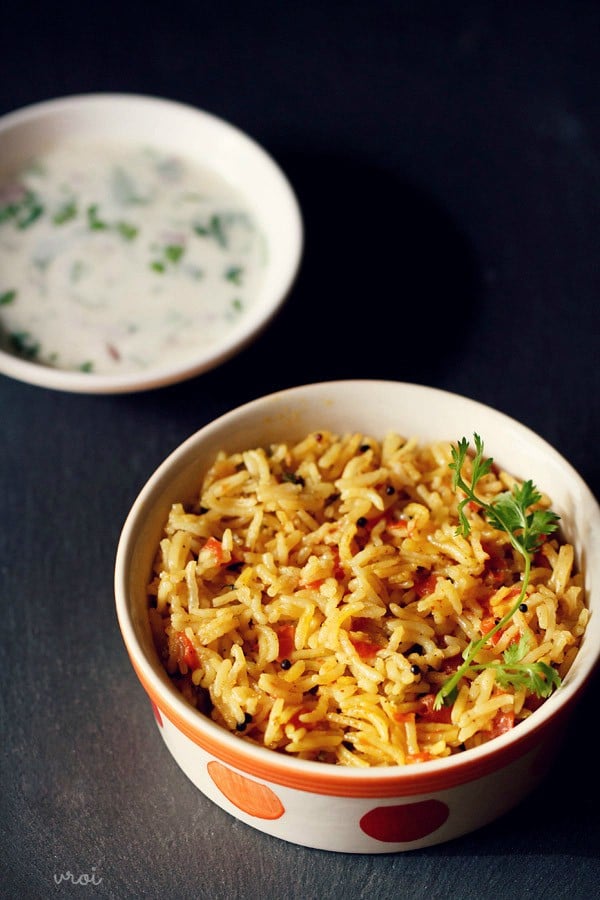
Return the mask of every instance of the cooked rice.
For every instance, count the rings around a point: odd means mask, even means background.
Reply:
[[[454,704],[434,712],[433,696],[462,661],[462,652],[471,639],[477,640],[515,603],[524,562],[505,533],[494,530],[471,504],[468,510],[472,533],[467,537],[457,534],[457,495],[452,485],[450,442],[427,445],[390,433],[382,441],[360,434],[338,435],[323,431],[308,434],[301,442],[217,455],[201,486],[196,504],[173,504],[160,545],[149,590],[151,627],[168,673],[190,703],[245,740],[302,758],[356,767],[398,765],[444,757],[478,745],[527,718],[542,701],[523,690],[500,688],[492,668],[469,672],[462,678]],[[576,570],[573,549],[556,533],[542,545],[533,562],[524,611],[518,610],[498,638],[479,651],[478,663],[500,658],[505,648],[525,634],[530,638],[526,661],[545,661],[564,677],[578,649],[588,618],[581,573]],[[494,468],[477,485],[478,495],[486,501],[514,486],[515,478]]]

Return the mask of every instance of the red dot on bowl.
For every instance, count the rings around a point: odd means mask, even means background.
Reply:
[[[369,836],[379,841],[392,842],[408,842],[420,839],[430,834],[436,830],[448,819],[449,809],[446,803],[433,799],[411,803],[373,808],[360,819],[360,827]]]
[[[226,798],[242,811],[258,818],[273,820],[282,816],[285,810],[283,805],[275,793],[268,787],[245,777],[216,761],[210,761],[207,766],[208,773],[216,786]]]

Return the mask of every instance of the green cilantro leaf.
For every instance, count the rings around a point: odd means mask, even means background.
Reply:
[[[52,218],[53,225],[61,225],[73,219],[77,216],[77,206],[75,200],[68,200],[56,211]]]
[[[108,224],[103,220],[99,218],[98,211],[98,204],[92,204],[87,209],[87,213],[88,227],[92,230],[104,230],[108,228]]]
[[[443,683],[436,696],[434,707],[438,709],[454,701],[461,678],[466,672],[491,667],[495,668],[498,681],[502,686],[525,686],[529,692],[545,698],[561,683],[558,673],[550,666],[542,662],[524,665],[520,661],[527,652],[522,638],[513,650],[508,648],[504,656],[504,664],[492,663],[478,665],[474,661],[477,655],[495,634],[503,629],[513,617],[526,596],[533,556],[545,538],[558,528],[559,516],[550,510],[530,509],[541,501],[541,495],[530,480],[498,495],[489,504],[476,494],[477,483],[492,470],[493,459],[484,457],[484,444],[479,435],[474,433],[475,452],[471,464],[471,480],[467,483],[462,473],[469,451],[469,442],[463,437],[452,450],[452,460],[448,467],[453,471],[453,487],[462,491],[464,495],[458,505],[459,524],[456,532],[467,537],[472,530],[464,508],[472,501],[481,509],[487,520],[494,528],[507,533],[514,548],[523,557],[525,565],[518,597],[506,614],[479,641],[471,641],[462,653],[464,661],[454,674]]]
[[[511,644],[503,653],[503,662],[494,661],[478,665],[471,665],[472,670],[494,669],[496,681],[501,688],[518,690],[524,688],[528,693],[536,695],[541,698],[549,697],[554,689],[560,686],[561,681],[557,672],[553,667],[542,661],[527,663],[522,662],[530,647],[530,637],[525,633],[518,641]]]
[[[9,289],[0,293],[0,305],[7,305],[13,302],[17,295],[17,291],[13,289]]]

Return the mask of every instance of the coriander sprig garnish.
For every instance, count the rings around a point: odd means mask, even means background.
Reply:
[[[474,434],[475,453],[472,462],[471,482],[465,481],[462,472],[469,450],[469,443],[464,436],[452,450],[452,462],[448,465],[453,472],[453,488],[462,490],[464,497],[458,505],[459,525],[456,532],[466,537],[470,534],[471,526],[464,509],[471,501],[480,508],[489,524],[508,535],[512,545],[525,561],[519,595],[507,613],[479,640],[470,642],[463,652],[463,662],[454,674],[444,682],[436,695],[434,708],[438,709],[454,700],[459,682],[467,671],[476,671],[486,668],[495,668],[498,683],[503,686],[523,687],[541,697],[546,697],[561,683],[558,674],[551,666],[541,662],[527,664],[521,663],[527,651],[527,643],[522,639],[503,653],[504,662],[474,663],[476,656],[495,634],[503,629],[521,606],[527,591],[534,554],[546,537],[558,528],[559,516],[550,510],[532,509],[542,498],[531,480],[498,495],[488,503],[475,493],[478,482],[490,472],[494,460],[483,456],[484,443],[478,434]]]
[[[493,662],[469,666],[473,670],[481,670],[492,667],[496,672],[496,680],[501,688],[512,688],[516,689],[525,688],[527,692],[542,698],[548,697],[554,689],[560,686],[560,678],[557,672],[553,667],[542,661],[527,663],[522,662],[530,647],[530,637],[525,633],[518,641],[509,645],[503,653],[503,663]]]

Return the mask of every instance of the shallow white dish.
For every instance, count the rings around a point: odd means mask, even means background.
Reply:
[[[135,671],[152,704],[161,735],[177,763],[197,787],[224,810],[260,831],[302,845],[341,852],[383,853],[410,850],[448,841],[489,823],[520,802],[548,773],[565,733],[565,725],[600,659],[600,508],[578,473],[547,442],[510,417],[465,397],[422,386],[393,382],[360,380],[309,384],[262,397],[222,416],[193,434],[158,467],[138,496],[125,523],[118,546],[115,570],[116,608],[122,635]],[[485,744],[444,759],[401,766],[354,769],[291,758],[241,740],[189,706],[167,676],[154,647],[147,618],[147,587],[154,555],[171,504],[194,496],[205,470],[219,449],[230,452],[283,440],[292,441],[318,429],[382,436],[389,430],[427,442],[480,434],[498,465],[531,480],[549,496],[585,572],[587,594],[591,615],[581,648],[561,687],[526,722]]]
[[[166,99],[128,94],[86,94],[48,100],[7,114],[0,118],[0,174],[15,168],[49,148],[70,140],[109,141],[150,146],[186,159],[221,179],[243,198],[256,223],[266,248],[267,262],[252,301],[224,333],[195,351],[168,362],[157,361],[139,370],[102,373],[55,367],[0,349],[0,373],[39,386],[72,392],[105,393],[140,391],[165,385],[195,376],[220,364],[240,350],[256,337],[278,311],[287,296],[297,274],[303,247],[303,223],[297,198],[286,176],[270,155],[252,139],[234,126],[211,114],[184,104]]]

